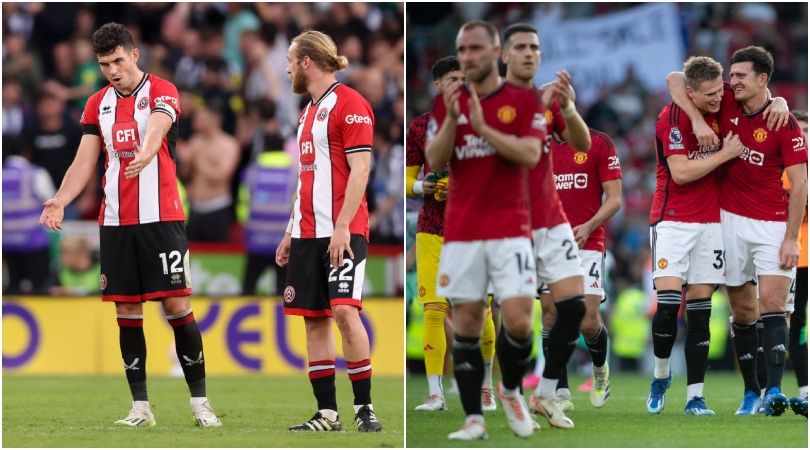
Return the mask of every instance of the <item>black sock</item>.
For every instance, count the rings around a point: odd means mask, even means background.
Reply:
[[[351,382],[354,396],[354,405],[366,405],[371,403],[371,384],[372,368],[370,359],[360,360],[355,362],[347,361],[347,368],[349,372],[349,378]]]
[[[464,337],[456,334],[454,343],[453,356],[454,371],[464,411],[467,416],[474,414],[482,415],[481,399],[481,389],[484,377],[484,363],[480,348],[480,337],[476,336],[470,337]]]
[[[767,372],[767,390],[775,387],[781,390],[781,382],[783,374],[787,342],[787,324],[784,312],[773,312],[761,314],[764,326],[764,333],[763,346],[765,353],[767,364],[766,368]]]
[[[749,324],[739,324],[735,322],[732,325],[734,346],[744,383],[745,392],[755,392],[758,396],[760,393],[760,387],[757,380],[756,373],[756,358],[758,343],[756,328],[756,321]]]
[[[764,324],[761,318],[756,322],[757,330],[758,346],[757,348],[756,371],[758,383],[761,388],[767,386],[767,359],[764,350]]]
[[[579,295],[562,300],[555,304],[557,311],[557,320],[549,334],[549,351],[542,377],[549,379],[559,379],[576,345],[579,335],[579,327],[585,312],[584,296]]]
[[[678,313],[683,292],[674,290],[662,290],[657,292],[657,309],[652,322],[652,331],[653,337],[654,355],[659,358],[669,358],[677,336],[677,321]]]
[[[146,347],[145,338],[143,330],[143,315],[119,315],[117,320],[119,328],[119,342],[125,370],[126,377],[129,385],[132,397],[134,401],[148,401],[146,382]]]
[[[308,371],[309,377],[319,410],[326,409],[337,411],[337,407],[335,381],[335,360],[319,360],[317,361],[309,361],[308,366]]]
[[[499,335],[496,340],[496,352],[501,370],[503,387],[507,389],[513,389],[520,387],[522,379],[528,370],[530,362],[533,342],[533,333],[524,339],[520,339],[510,335],[502,325]]]
[[[710,330],[711,298],[694,299],[687,302],[686,307],[687,330],[684,350],[687,369],[687,385],[695,384],[704,382],[710,342]]]
[[[585,339],[586,344],[591,355],[592,360],[594,367],[603,367],[606,361],[608,344],[608,331],[603,324],[598,331],[597,335],[590,339]]]
[[[799,387],[807,386],[808,382],[808,352],[807,343],[801,344],[800,343],[806,332],[806,326],[808,294],[807,286],[808,274],[808,269],[806,268],[798,268],[795,281],[794,303],[795,309],[790,318],[789,337],[789,351],[790,357],[797,379],[797,383]]]
[[[548,360],[548,356],[550,337],[550,330],[543,329],[542,334],[543,337],[542,342],[542,347],[544,359],[546,361]],[[557,385],[557,389],[568,389],[569,385],[568,386],[567,368],[563,366],[563,369],[559,377]]]
[[[175,315],[167,316],[168,321],[174,332],[177,356],[183,370],[186,381],[192,397],[206,397],[205,368],[201,335],[191,310],[186,311]]]

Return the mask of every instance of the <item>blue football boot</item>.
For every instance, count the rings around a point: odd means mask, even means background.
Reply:
[[[694,397],[688,401],[684,409],[684,414],[688,416],[711,416],[715,415],[715,412],[707,407],[705,403],[705,399],[702,397]]]
[[[752,391],[746,391],[743,398],[741,403],[738,409],[735,413],[737,415],[756,415],[760,406],[761,402],[760,396],[756,392]]]
[[[776,387],[771,387],[766,393],[763,402],[765,415],[770,416],[779,416],[783,414],[788,407],[788,398]]]
[[[647,402],[647,409],[650,414],[659,414],[664,408],[666,390],[670,387],[672,379],[671,371],[667,377],[667,378],[660,379],[658,378],[654,378],[651,384],[649,396]]]

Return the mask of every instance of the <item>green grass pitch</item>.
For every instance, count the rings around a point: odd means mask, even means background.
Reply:
[[[322,433],[294,433],[286,430],[289,426],[309,419],[317,408],[306,374],[290,377],[256,375],[242,376],[210,376],[207,381],[208,393],[215,411],[225,423],[222,428],[202,429],[194,425],[189,406],[188,391],[183,378],[151,376],[148,380],[149,394],[157,422],[157,427],[133,429],[114,425],[114,421],[125,416],[131,405],[131,398],[124,376],[28,376],[3,374],[2,443],[4,447],[328,447],[402,447],[404,443],[403,390],[402,377],[375,376],[372,381],[372,395],[375,411],[384,428],[380,433],[359,433],[353,423],[351,384],[344,373],[337,375],[337,396],[344,432]]]
[[[581,377],[572,377],[570,381],[575,409],[567,414],[576,424],[573,430],[552,429],[544,418],[535,416],[543,428],[527,439],[518,438],[510,431],[502,410],[485,413],[489,441],[453,442],[446,439],[447,434],[456,430],[463,424],[463,413],[458,395],[448,396],[449,411],[425,412],[412,410],[426,397],[426,382],[423,376],[409,377],[407,383],[407,446],[412,447],[577,447],[582,448],[605,447],[792,447],[808,448],[808,423],[805,417],[796,415],[789,409],[781,417],[766,417],[762,416],[738,417],[734,415],[742,395],[742,381],[738,374],[708,374],[704,390],[708,406],[718,414],[713,417],[687,417],[682,414],[685,401],[685,378],[676,378],[667,393],[665,410],[659,415],[652,415],[646,412],[646,401],[650,381],[648,376],[618,375],[611,377],[611,396],[603,409],[591,408],[588,393],[575,392],[575,388],[585,380]],[[788,396],[796,395],[795,376],[787,372],[783,384]]]

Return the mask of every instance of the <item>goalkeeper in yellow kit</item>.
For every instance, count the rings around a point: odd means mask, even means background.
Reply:
[[[406,146],[406,195],[415,197],[423,196],[424,204],[419,213],[416,240],[416,253],[418,300],[424,307],[424,359],[429,388],[429,398],[415,409],[425,411],[447,410],[442,384],[442,377],[445,357],[448,353],[445,331],[445,321],[450,307],[445,298],[436,296],[436,280],[443,239],[444,208],[447,197],[447,185],[449,181],[446,168],[430,168],[425,158],[426,135],[430,112],[413,118],[408,128]],[[486,309],[487,316],[481,342],[481,349],[485,364],[485,376],[482,388],[482,410],[497,410],[493,395],[492,378],[492,368],[495,352],[495,330],[490,307]],[[432,68],[433,84],[436,90],[440,92],[450,84],[465,80],[455,56],[448,56],[437,61]],[[418,181],[419,169],[424,170],[422,180]]]

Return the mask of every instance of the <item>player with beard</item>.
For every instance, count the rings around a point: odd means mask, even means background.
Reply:
[[[448,317],[448,304],[445,298],[436,295],[436,279],[441,251],[448,178],[445,167],[434,171],[426,162],[425,151],[427,125],[431,116],[429,112],[413,118],[408,129],[406,151],[406,176],[407,196],[423,196],[425,202],[419,212],[416,239],[416,255],[418,300],[424,307],[424,353],[425,369],[428,380],[429,398],[414,409],[422,411],[447,410],[442,384],[442,376],[448,345],[445,332],[452,333],[452,324]],[[484,384],[481,389],[483,411],[497,410],[492,383],[492,373],[495,350],[495,332],[491,308],[487,306],[481,347],[485,368]],[[448,56],[438,60],[432,67],[433,85],[439,94],[449,85],[466,81],[455,56]],[[423,180],[417,180],[420,167],[423,171]]]
[[[756,324],[758,309],[763,321],[764,355],[766,359],[767,383],[763,404],[766,415],[781,415],[788,406],[788,399],[781,392],[781,381],[787,344],[786,300],[790,283],[799,258],[798,236],[807,203],[807,143],[795,118],[788,114],[787,126],[772,128],[773,123],[780,122],[780,118],[767,118],[774,105],[767,88],[774,66],[772,55],[761,47],[750,46],[736,51],[731,57],[730,85],[725,87],[727,95],[733,95],[736,101],[729,107],[720,109],[720,127],[722,132],[738,134],[744,147],[741,155],[723,168],[719,193],[725,253],[727,284],[734,322],[732,326],[735,346],[746,390],[737,415],[755,414],[760,395],[756,372],[757,337]],[[681,83],[669,83],[677,89],[672,98],[685,110],[694,110],[694,105],[683,97]],[[791,188],[788,196],[783,188],[781,179],[783,172],[787,173]],[[759,303],[754,284],[754,277],[758,279]],[[698,119],[687,111],[693,122]]]
[[[581,323],[586,311],[584,292],[584,274],[574,233],[565,215],[554,184],[551,159],[548,154],[550,147],[548,142],[544,144],[542,160],[529,172],[529,186],[531,201],[531,222],[534,256],[536,260],[538,282],[542,290],[546,285],[551,294],[544,296],[544,351],[546,362],[541,380],[530,399],[531,408],[545,417],[553,427],[573,428],[573,421],[566,417],[555,397],[558,382],[575,346]],[[539,39],[536,27],[524,24],[515,24],[506,29],[504,36],[505,48],[502,57],[507,69],[507,80],[515,85],[533,90],[541,103],[541,109],[548,137],[554,131],[579,151],[588,151],[592,145],[588,129],[575,107],[569,75],[563,71],[557,74],[559,79],[537,92],[533,80],[541,58]],[[589,338],[596,350],[607,354],[607,333],[600,326]],[[607,396],[607,367],[602,363],[596,371],[604,387],[602,402]],[[553,310],[556,318],[548,315],[547,310]],[[597,302],[595,313],[599,314]]]
[[[349,61],[343,56],[338,56],[336,46],[330,37],[317,31],[307,31],[294,38],[289,48],[287,73],[291,77],[293,92],[311,97],[300,116],[298,134],[300,157],[297,195],[287,231],[276,252],[276,262],[281,266],[288,265],[287,284],[284,293],[284,314],[304,316],[308,359],[308,374],[319,409],[309,421],[290,427],[290,431],[339,431],[343,428],[338,416],[335,386],[335,363],[336,351],[331,323],[336,322],[342,338],[342,346],[354,395],[354,419],[359,432],[381,431],[382,427],[375,415],[371,399],[371,368],[369,338],[358,314],[362,304],[362,292],[369,234],[368,211],[365,194],[371,163],[374,117],[370,104],[356,91],[336,81],[334,73],[347,67]]]
[[[473,21],[461,26],[456,39],[457,58],[470,85],[453,84],[436,98],[429,127],[427,157],[430,167],[449,167],[453,180],[450,185],[445,217],[444,242],[440,262],[437,294],[446,297],[452,306],[455,331],[453,361],[466,421],[462,429],[447,436],[452,440],[471,440],[487,438],[482,413],[480,391],[484,376],[484,366],[480,345],[488,283],[492,283],[495,299],[500,304],[503,324],[495,346],[503,377],[497,392],[511,429],[519,436],[528,438],[533,432],[533,423],[520,389],[520,383],[530,361],[533,338],[532,312],[536,278],[530,235],[530,217],[527,178],[528,168],[533,167],[540,157],[545,134],[545,128],[537,97],[533,92],[505,82],[497,74],[497,61],[500,51],[498,32],[489,22]]]

